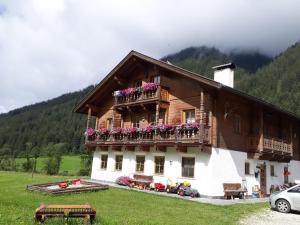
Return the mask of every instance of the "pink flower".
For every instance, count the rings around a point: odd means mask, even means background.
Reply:
[[[85,135],[89,137],[94,135],[95,134],[95,130],[92,128],[87,128],[85,134]]]
[[[145,91],[149,91],[156,90],[158,85],[155,83],[145,83],[143,86],[143,90]]]

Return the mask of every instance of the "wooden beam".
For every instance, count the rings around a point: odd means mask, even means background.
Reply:
[[[187,153],[187,146],[179,145],[176,146],[176,151],[179,152]]]
[[[143,151],[149,152],[150,150],[150,146],[148,145],[140,145],[138,148],[138,150]]]
[[[99,146],[100,150],[103,151],[108,151],[108,146],[106,145],[107,146],[101,145],[103,146]]]
[[[131,145],[126,145],[125,148],[126,151],[134,151],[135,150],[135,146]]]
[[[112,148],[112,150],[117,151],[121,151],[122,150],[122,146],[118,145],[113,145]]]
[[[166,152],[166,146],[158,145],[155,146],[156,151]]]

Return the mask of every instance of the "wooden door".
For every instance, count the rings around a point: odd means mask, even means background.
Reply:
[[[260,166],[260,184],[261,196],[264,197],[266,196],[266,189],[267,191],[266,187],[267,185],[266,178],[266,166],[267,165],[263,164],[261,165]]]

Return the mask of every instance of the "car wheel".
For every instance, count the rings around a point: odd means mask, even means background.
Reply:
[[[285,213],[289,213],[291,208],[290,209],[290,205],[289,202],[283,199],[279,199],[276,203],[276,209],[280,212]]]

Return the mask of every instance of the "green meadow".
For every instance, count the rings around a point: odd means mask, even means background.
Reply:
[[[193,202],[181,199],[174,198],[115,188],[103,191],[77,194],[69,194],[61,196],[50,196],[43,193],[26,191],[26,184],[65,180],[67,177],[55,176],[48,176],[41,174],[37,174],[32,178],[30,173],[12,172],[0,172],[0,224],[15,224],[29,225],[36,224],[33,219],[35,210],[40,203],[51,204],[80,204],[89,203],[96,208],[97,214],[95,224],[100,225],[168,225],[221,225],[238,224],[241,218],[255,212],[268,207],[268,203],[252,204],[240,204],[229,206],[218,206],[207,204]],[[71,219],[67,221],[63,219],[48,219],[44,224],[83,224],[83,219]],[[66,168],[69,168],[66,163]]]

